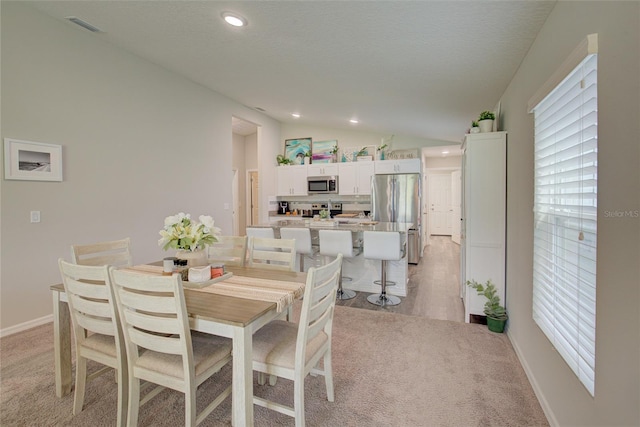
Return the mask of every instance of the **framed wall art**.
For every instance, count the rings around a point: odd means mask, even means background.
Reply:
[[[4,138],[5,170],[5,179],[10,180],[58,181],[62,181],[62,146],[58,145],[36,142]]]
[[[327,140],[325,141],[316,141],[312,143],[312,163],[331,163],[333,158],[333,153],[334,147],[337,147],[339,141],[335,140]]]
[[[289,139],[285,140],[285,150],[284,154],[285,158],[289,160],[293,165],[300,165],[304,164],[304,160],[306,153],[310,153],[312,144],[312,138],[305,138]]]

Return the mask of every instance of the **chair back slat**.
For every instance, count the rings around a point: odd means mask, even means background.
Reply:
[[[67,299],[71,299],[74,306],[74,310],[79,314],[85,315],[89,317],[94,317],[106,319],[111,323],[112,309],[107,298],[103,299],[88,299],[77,294],[70,294]]]
[[[86,330],[91,332],[109,336],[115,336],[114,327],[111,319],[99,318],[84,315],[80,313],[76,313],[76,321],[78,326]]]
[[[295,271],[295,263],[296,255],[294,239],[278,239],[254,237],[249,237],[248,248],[248,265],[252,267],[268,268],[286,271]]]
[[[313,323],[309,324],[306,338],[307,342],[311,341],[312,339],[322,331],[324,331],[328,323],[332,321],[333,312],[333,308],[329,310],[323,311],[321,316],[314,321]]]
[[[157,295],[148,295],[132,292],[126,290],[120,293],[120,301],[127,307],[133,310],[138,310],[148,312],[170,314],[175,314],[178,309],[176,306],[175,301],[165,296]]]
[[[178,324],[175,320],[175,316],[162,317],[155,315],[149,315],[143,312],[134,311],[129,308],[124,312],[127,322],[133,325],[135,328],[157,333],[174,334],[179,334],[181,331]]]
[[[215,263],[220,262],[226,265],[239,266],[244,266],[246,258],[247,244],[248,240],[247,236],[220,236],[218,242],[214,243],[208,247],[208,258],[210,263]]]
[[[66,288],[73,294],[78,295],[84,298],[88,298],[100,300],[109,300],[109,292],[105,282],[98,280],[85,280],[87,279],[77,280],[72,276],[67,276],[66,283]]]
[[[128,330],[130,338],[136,345],[145,349],[161,353],[180,355],[184,353],[184,345],[179,337],[163,336],[146,333],[134,328]]]
[[[72,259],[75,264],[92,266],[109,265],[120,267],[132,265],[132,259],[129,238],[86,245],[73,245],[71,248]]]

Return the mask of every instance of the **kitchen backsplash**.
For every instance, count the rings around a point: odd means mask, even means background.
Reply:
[[[371,211],[371,205],[370,196],[342,196],[333,194],[335,195],[317,195],[303,196],[277,197],[277,201],[285,201],[289,202],[289,210],[292,211],[296,209],[299,211],[305,209],[311,209],[311,205],[314,203],[342,203],[342,212],[354,212]],[[278,212],[274,210],[274,215]]]

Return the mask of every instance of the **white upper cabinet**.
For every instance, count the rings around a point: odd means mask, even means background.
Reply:
[[[307,172],[308,176],[331,176],[338,175],[339,168],[337,163],[318,163],[316,164],[311,164],[307,166]]]
[[[395,160],[387,160],[375,161],[375,174],[391,174],[414,173],[421,173],[421,159],[397,159]]]
[[[339,195],[371,195],[371,178],[374,173],[374,162],[355,162],[351,163],[339,163]]]
[[[307,195],[307,165],[300,165],[290,166],[277,166],[277,196]]]

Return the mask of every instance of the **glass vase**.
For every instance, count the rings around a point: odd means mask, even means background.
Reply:
[[[207,253],[206,249],[202,248],[203,249],[197,249],[193,251],[185,250],[177,250],[176,256],[178,259],[187,261],[187,267],[196,267],[203,266],[208,264]]]

